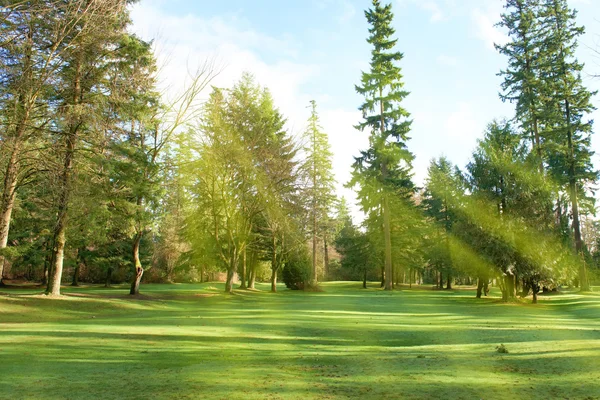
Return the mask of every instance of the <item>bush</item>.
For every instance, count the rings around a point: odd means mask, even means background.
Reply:
[[[305,282],[310,278],[311,264],[310,258],[306,252],[299,252],[299,253],[291,255],[289,260],[286,262],[282,272],[282,278],[287,287],[292,290],[303,290]]]

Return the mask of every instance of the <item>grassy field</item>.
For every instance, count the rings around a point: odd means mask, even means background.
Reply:
[[[539,398],[600,399],[600,295],[581,296],[571,293],[540,298],[540,304],[501,304],[496,296],[476,301],[473,291],[406,290],[390,293],[375,289],[363,290],[355,283],[328,283],[321,294],[285,291],[275,294],[263,292],[241,292],[229,296],[221,294],[222,284],[186,285],[142,285],[143,297],[130,299],[125,288],[88,288],[66,289],[64,298],[51,300],[35,294],[36,290],[5,290],[0,297],[0,399],[378,399],[488,399]],[[497,353],[496,346],[504,344],[510,353]]]

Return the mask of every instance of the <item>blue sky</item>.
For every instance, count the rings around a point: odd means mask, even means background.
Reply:
[[[180,88],[187,71],[207,59],[215,60],[224,70],[213,83],[219,86],[230,87],[244,71],[252,72],[261,84],[270,88],[277,104],[289,120],[288,127],[296,135],[304,129],[308,113],[307,105],[310,99],[317,99],[323,127],[329,133],[334,155],[334,167],[340,193],[354,203],[353,193],[341,186],[348,180],[353,156],[367,146],[367,134],[352,129],[361,117],[356,110],[362,99],[354,92],[354,85],[359,82],[361,71],[368,67],[370,49],[366,42],[367,26],[363,11],[372,3],[368,0],[225,0],[220,1],[162,0],[143,0],[133,9],[134,31],[146,39],[155,39],[159,61],[162,66],[160,78],[167,94],[175,92]],[[493,119],[513,116],[513,105],[501,103],[498,97],[500,79],[496,75],[507,61],[493,49],[493,44],[506,40],[504,33],[494,26],[502,9],[504,0],[392,0],[398,48],[406,56],[401,64],[407,89],[411,92],[404,105],[412,114],[413,126],[409,148],[417,157],[414,164],[416,184],[422,184],[430,160],[443,154],[461,167],[465,165],[485,127]],[[600,5],[597,0],[571,0],[569,4],[579,10],[579,23],[586,26],[588,33],[581,39],[579,58],[586,62],[585,81],[593,89],[600,88],[600,80],[590,78],[586,74],[600,74],[600,58],[591,49],[600,49]],[[595,135],[593,146],[600,154],[600,135]],[[600,169],[600,156],[596,155],[595,162]],[[594,102],[600,106],[600,96]]]

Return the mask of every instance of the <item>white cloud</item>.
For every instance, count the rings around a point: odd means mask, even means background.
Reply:
[[[447,119],[444,126],[447,135],[452,138],[463,140],[472,140],[480,136],[480,125],[477,120],[472,106],[466,102],[462,102],[458,104],[458,109],[451,113]]]
[[[354,191],[342,187],[349,181],[353,157],[368,146],[368,134],[356,131],[353,126],[361,119],[358,110],[326,107],[331,103],[329,95],[322,93],[307,93],[302,86],[321,72],[317,66],[296,61],[296,47],[293,38],[274,38],[254,30],[242,19],[235,17],[202,18],[194,15],[178,17],[164,14],[154,1],[149,0],[135,6],[132,11],[133,31],[146,40],[156,38],[157,46],[156,53],[159,65],[164,65],[159,74],[160,85],[167,95],[178,93],[182,88],[188,72],[209,59],[216,59],[218,64],[224,66],[223,72],[210,84],[222,87],[231,87],[246,70],[254,75],[258,83],[269,88],[276,104],[288,120],[288,129],[296,137],[304,130],[309,113],[307,106],[311,99],[317,99],[322,126],[329,135],[332,150],[334,154],[333,167],[337,182],[337,193],[347,198],[352,207],[352,213],[356,221],[362,220],[362,214],[356,206]],[[347,20],[353,17],[355,9],[347,7],[339,18]],[[261,56],[265,50],[278,56],[267,61]]]
[[[443,13],[440,7],[436,2],[430,1],[426,1],[422,2],[419,2],[420,7],[425,10],[430,12],[431,13],[430,22],[437,22],[441,21],[445,18]]]
[[[480,9],[476,9],[472,11],[471,17],[476,29],[476,34],[478,38],[485,42],[487,47],[494,50],[494,44],[502,45],[506,44],[509,39],[507,35],[494,25],[497,20],[499,15],[496,9],[491,9],[487,11],[483,11]]]
[[[215,59],[217,65],[222,66],[223,70],[211,84],[223,87],[230,87],[246,71],[253,73],[259,83],[270,89],[277,104],[290,119],[291,125],[296,123],[297,110],[304,110],[304,106],[298,103],[308,103],[309,97],[301,94],[301,86],[318,72],[318,66],[295,62],[295,47],[292,39],[280,39],[271,37],[244,26],[244,21],[236,17],[204,19],[193,15],[178,17],[163,14],[152,2],[144,2],[132,8],[133,31],[145,39],[157,38],[157,59],[162,68],[159,75],[160,85],[167,93],[175,93],[179,92],[189,71],[208,60]],[[267,63],[259,56],[261,49],[280,55],[277,60]]]

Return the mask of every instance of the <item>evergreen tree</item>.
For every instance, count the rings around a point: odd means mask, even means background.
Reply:
[[[451,204],[456,204],[456,199],[458,195],[462,195],[462,193],[457,193],[458,187],[456,183],[455,171],[452,165],[444,156],[440,158],[432,160],[428,170],[428,174],[424,196],[421,204],[425,214],[434,224],[435,239],[429,248],[430,259],[430,264],[439,270],[440,274],[446,273],[447,288],[451,290],[452,274],[452,262],[450,240],[451,235],[456,216]],[[440,288],[442,288],[443,283],[440,278]]]
[[[573,235],[576,253],[583,256],[583,243],[580,223],[581,201],[587,197],[586,186],[597,181],[599,172],[594,170],[592,159],[594,153],[591,148],[592,121],[585,118],[595,109],[590,100],[594,94],[584,86],[581,75],[584,65],[577,60],[575,53],[578,43],[578,37],[584,33],[584,28],[576,25],[576,11],[569,8],[566,0],[543,0],[541,16],[544,32],[546,50],[549,54],[549,61],[543,77],[549,84],[549,94],[546,98],[545,110],[548,119],[547,124],[548,134],[552,139],[553,145],[549,158],[551,173],[558,184],[568,193],[571,209]],[[586,291],[590,288],[584,263],[580,263],[579,281],[581,290]]]
[[[544,163],[545,157],[543,149],[544,144],[543,131],[543,100],[547,89],[541,75],[547,63],[545,48],[542,33],[542,28],[539,17],[540,9],[540,0],[507,0],[505,7],[508,11],[502,15],[499,25],[507,29],[511,41],[503,46],[495,45],[499,52],[508,57],[508,68],[498,74],[504,78],[502,85],[503,92],[500,96],[502,100],[516,103],[516,113],[515,118],[520,124],[526,138],[531,140],[533,157],[539,166],[539,172],[544,174]]]
[[[359,195],[364,210],[369,213],[379,209],[384,239],[385,269],[385,290],[393,290],[392,250],[390,197],[411,186],[410,179],[411,164],[413,157],[406,147],[411,123],[408,119],[410,115],[400,104],[408,94],[403,88],[401,69],[397,64],[403,59],[403,54],[394,50],[397,40],[392,38],[395,32],[392,26],[393,15],[390,4],[383,6],[379,0],[373,0],[373,7],[364,13],[370,25],[367,42],[372,45],[370,71],[362,73],[361,84],[356,87],[357,92],[365,97],[365,103],[360,107],[364,120],[356,126],[362,131],[370,130],[370,148],[362,153],[355,161],[351,185],[360,185]]]
[[[106,68],[112,52],[129,21],[127,15],[126,0],[112,0],[105,2],[93,2],[67,16],[80,25],[79,29],[75,29],[73,46],[65,50],[63,54],[65,67],[60,71],[57,98],[60,105],[56,111],[55,121],[57,141],[61,147],[57,183],[57,214],[53,235],[52,272],[48,282],[47,293],[59,296],[62,278],[69,210],[76,175],[79,170],[77,159],[82,149],[89,143],[93,143],[97,138],[100,131],[98,123],[104,110],[104,101],[100,99],[107,94],[102,89],[106,88]]]
[[[324,243],[324,251],[327,252],[327,231],[326,227],[329,216],[329,210],[333,202],[334,180],[332,168],[332,155],[328,141],[327,134],[323,132],[319,124],[316,102],[312,100],[311,105],[311,115],[308,121],[308,126],[303,136],[305,160],[301,167],[306,179],[306,191],[310,205],[312,232],[312,284],[316,284],[318,279],[317,266],[317,244],[319,235]]]

